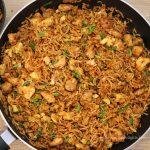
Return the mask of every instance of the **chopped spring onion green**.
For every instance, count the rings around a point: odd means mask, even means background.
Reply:
[[[56,133],[54,132],[52,132],[50,136],[52,140],[56,138]]]
[[[81,77],[80,73],[76,71],[73,71],[72,74],[73,77],[77,79],[80,79]]]
[[[68,142],[70,138],[70,137],[66,135],[63,137],[65,142]]]
[[[41,96],[37,94],[36,94],[32,100],[32,103],[36,106],[38,107],[41,103]]]
[[[82,105],[79,104],[75,105],[75,108],[77,112],[80,112],[81,108],[81,106]]]
[[[131,56],[132,56],[132,49],[129,49],[128,51],[128,55]]]
[[[100,32],[100,34],[99,34],[102,41],[106,36],[103,32]]]
[[[45,33],[43,32],[39,32],[38,35],[40,38],[41,38],[45,36]]]
[[[15,64],[13,67],[14,70],[16,70],[16,69],[21,67],[21,66],[20,62],[19,64]]]
[[[100,111],[98,117],[99,119],[103,119],[106,114],[106,110],[105,105],[100,105]]]
[[[123,113],[124,112],[128,109],[129,105],[129,103],[128,103],[119,109],[119,113]]]
[[[132,125],[134,125],[134,120],[132,116],[131,116],[129,120],[129,124]]]
[[[92,143],[88,140],[86,143],[86,145],[90,145]]]
[[[52,4],[52,1],[48,2],[46,4],[42,5],[47,8],[48,7]]]
[[[42,135],[42,128],[40,127],[37,132],[35,136],[34,137],[35,141],[37,141]]]
[[[52,94],[56,97],[60,95],[57,91]]]
[[[145,73],[145,75],[149,76],[150,74],[150,70],[147,70],[143,73]]]
[[[25,81],[22,86],[29,86],[31,82],[32,81],[27,80],[29,81]]]
[[[35,94],[40,94],[42,90],[40,89],[35,89]]]
[[[105,47],[109,50],[116,51],[117,50],[117,46],[107,46]]]
[[[29,44],[30,49],[31,48],[33,52],[35,52],[36,46],[34,41],[30,41]]]
[[[88,24],[86,20],[83,20],[82,23],[82,27],[87,27]]]
[[[17,106],[18,105],[12,105],[13,114],[14,113],[18,113],[19,111],[19,110]]]
[[[47,84],[47,83],[43,81],[38,84],[41,85],[46,86]]]
[[[89,26],[89,34],[92,34],[94,31],[96,26],[97,25],[93,24]]]
[[[66,50],[63,51],[63,56],[68,57],[69,57],[70,53],[69,55],[69,52]]]

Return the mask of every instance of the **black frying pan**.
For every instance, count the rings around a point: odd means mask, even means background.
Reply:
[[[4,25],[6,14],[5,6],[3,0],[0,0],[0,10],[2,13],[2,17],[0,21],[0,31],[1,31]]]
[[[125,17],[132,19],[133,21],[129,28],[129,32],[134,26],[138,32],[144,40],[144,42],[147,48],[150,49],[150,26],[146,20],[136,11],[130,6],[127,3],[120,0],[102,0],[98,2],[96,1],[98,0],[90,0],[90,3],[86,0],[82,0],[82,2],[76,3],[73,5],[79,5],[77,6],[81,7],[84,1],[84,3],[88,3],[90,4],[90,8],[91,10],[94,5],[101,5],[101,1],[105,4],[110,7],[111,6],[115,7],[123,13]],[[19,26],[21,26],[21,22],[25,20],[25,18],[29,16],[36,11],[40,9],[40,7],[49,2],[50,0],[36,0],[28,5],[23,9],[12,19],[8,25],[4,30],[1,36],[0,48],[1,47],[2,47],[8,39],[7,37],[8,33],[15,32],[17,32]],[[134,143],[149,129],[150,125],[150,106],[147,111],[147,115],[143,115],[141,118],[141,126],[137,131],[137,132],[129,136],[127,136],[125,142],[120,143],[116,144],[111,148],[114,150],[122,150],[128,148]],[[13,125],[11,119],[5,113],[2,104],[0,104],[1,114],[10,131],[5,132],[3,134],[2,138],[0,138],[0,150],[9,149],[9,146],[5,143],[10,143],[8,140],[9,137],[13,142],[12,138],[14,138],[12,134],[22,141],[33,149],[34,149],[28,142],[27,138],[22,136]],[[56,9],[61,2],[62,4],[62,0],[51,0],[51,1],[52,3],[47,7],[50,7]],[[8,139],[7,140],[7,141],[4,140]]]

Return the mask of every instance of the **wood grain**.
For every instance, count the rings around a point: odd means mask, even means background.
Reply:
[[[32,0],[4,0],[5,2],[6,7],[7,11],[7,16],[6,23],[12,18],[15,13],[25,5],[31,1]],[[150,0],[125,0],[127,1],[131,4],[144,16],[150,21]],[[150,150],[150,130],[140,141],[133,146],[130,150]],[[10,145],[11,149],[12,150],[32,150],[29,148],[24,144],[21,141],[17,140]],[[0,131],[4,130],[6,128],[5,124],[1,118],[0,116]]]

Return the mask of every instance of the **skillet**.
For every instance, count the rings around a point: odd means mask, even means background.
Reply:
[[[75,3],[72,5],[76,5],[81,8],[83,3],[89,3],[90,9],[97,5],[101,6],[102,3],[109,7],[115,7],[123,13],[126,18],[130,18],[133,22],[129,26],[129,33],[134,27],[143,39],[146,47],[150,50],[150,41],[149,43],[150,35],[150,26],[148,22],[131,6],[127,3],[122,0],[89,0],[91,1],[85,0],[80,1],[82,2]],[[0,49],[4,45],[6,41],[8,41],[7,35],[10,33],[17,32],[19,26],[20,27],[21,26],[21,22],[25,20],[25,18],[29,16],[35,12],[40,9],[40,7],[49,2],[52,2],[47,6],[54,9],[57,9],[58,5],[62,3],[62,0],[35,0],[31,2],[26,6],[19,12],[16,15],[8,24],[3,31],[1,35]],[[10,117],[6,114],[2,104],[0,102],[0,112],[3,119],[9,128],[1,134],[0,141],[0,150],[5,150],[10,149],[8,145],[16,139],[20,139],[24,144],[28,145],[28,146],[33,149],[37,149],[36,148],[29,144],[27,138],[21,135],[13,125]],[[150,124],[150,106],[147,111],[147,115],[143,115],[141,118],[141,126],[142,127],[138,128],[137,132],[131,135],[127,136],[125,141],[121,143],[114,144],[112,148],[110,149],[115,150],[131,149],[131,145],[132,145],[138,141],[141,136],[149,130]],[[2,56],[0,54],[0,61],[2,60]]]

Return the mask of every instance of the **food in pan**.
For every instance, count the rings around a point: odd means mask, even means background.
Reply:
[[[8,34],[8,41],[4,47],[3,62],[0,66],[1,84],[1,90],[0,94],[1,100],[6,112],[20,133],[28,138],[29,142],[34,146],[38,148],[55,149],[87,149],[94,148],[99,150],[111,148],[114,143],[123,142],[125,139],[125,135],[131,134],[136,131],[140,124],[140,117],[145,112],[149,105],[150,87],[150,53],[146,48],[141,37],[137,33],[132,34],[128,32],[128,23],[122,20],[116,12],[114,8],[96,7],[92,10],[88,9],[85,4],[81,10],[76,6],[61,4],[57,10],[42,8],[42,13],[36,13],[31,17],[27,18],[17,32]]]

